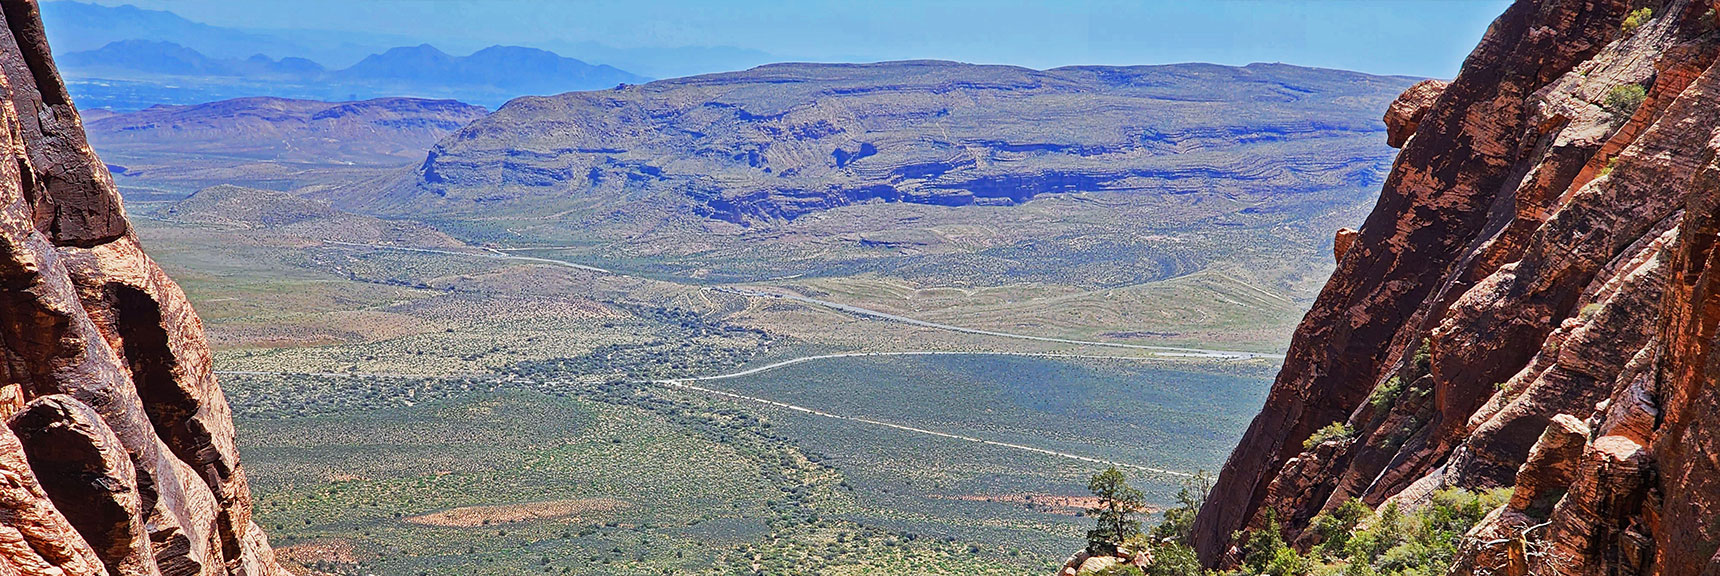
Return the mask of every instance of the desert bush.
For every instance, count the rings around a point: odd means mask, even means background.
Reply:
[[[1368,402],[1376,411],[1386,409],[1400,396],[1404,386],[1401,376],[1393,376],[1371,393]]]
[[[1620,116],[1627,116],[1635,112],[1646,98],[1646,90],[1643,86],[1635,84],[1627,84],[1613,87],[1605,97],[1602,104],[1604,108]]]
[[[1271,569],[1283,570],[1302,565],[1299,557],[1286,543],[1282,535],[1282,528],[1277,519],[1275,511],[1268,509],[1266,515],[1266,525],[1259,529],[1235,532],[1232,538],[1238,542],[1238,548],[1241,553],[1243,566],[1247,569],[1249,574],[1267,574]],[[1290,574],[1274,573],[1273,576],[1291,576]]]
[[[1328,441],[1334,440],[1345,441],[1356,437],[1356,431],[1350,426],[1342,422],[1334,422],[1317,430],[1308,438],[1303,443],[1305,449],[1311,449]]]
[[[1376,412],[1387,409],[1399,398],[1404,390],[1431,372],[1431,344],[1429,339],[1424,338],[1416,350],[1411,356],[1410,361],[1405,367],[1373,391],[1368,398],[1368,402]]]
[[[1426,507],[1408,512],[1392,502],[1377,513],[1356,499],[1345,503],[1336,509],[1316,516],[1308,528],[1320,535],[1322,541],[1303,556],[1285,542],[1275,514],[1268,509],[1266,526],[1258,529],[1233,534],[1243,558],[1238,574],[1284,576],[1434,576],[1444,574],[1454,561],[1465,534],[1489,512],[1509,499],[1510,488],[1483,492],[1448,489],[1437,492]],[[1176,560],[1170,561],[1162,572],[1152,567],[1147,573],[1157,576],[1190,576],[1187,572],[1175,572]]]
[[[1078,576],[1147,576],[1139,567],[1124,563],[1108,566],[1097,570],[1080,572]]]
[[[1212,477],[1203,470],[1185,481],[1177,496],[1178,505],[1163,511],[1163,521],[1152,528],[1149,534],[1152,541],[1158,543],[1179,545],[1185,547],[1192,546],[1192,533],[1194,520],[1212,487]]]
[[[1362,520],[1373,516],[1373,511],[1359,500],[1351,499],[1329,513],[1322,513],[1316,516],[1312,522],[1312,527],[1321,539],[1316,551],[1322,556],[1341,557],[1352,535]]]
[[[1651,8],[1647,7],[1643,7],[1629,13],[1625,19],[1621,24],[1621,30],[1627,33],[1633,32],[1648,21],[1653,18],[1653,12]]]
[[[1206,572],[1193,549],[1186,545],[1174,543],[1158,545],[1153,550],[1153,560],[1146,570],[1146,576],[1203,576]]]

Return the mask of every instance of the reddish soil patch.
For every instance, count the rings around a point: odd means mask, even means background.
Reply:
[[[358,561],[354,553],[354,548],[351,543],[343,540],[310,542],[275,548],[274,552],[277,560],[294,573],[309,576],[322,576],[330,573],[314,569],[312,566],[343,565],[357,565]]]
[[[595,513],[603,513],[627,508],[632,505],[624,501],[610,498],[594,498],[497,505],[464,507],[424,515],[405,518],[406,522],[423,525],[450,527],[471,527],[545,519],[566,518]]]

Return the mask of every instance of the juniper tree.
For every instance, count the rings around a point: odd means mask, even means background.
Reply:
[[[1093,554],[1114,554],[1119,545],[1131,538],[1141,534],[1141,523],[1133,517],[1144,508],[1144,493],[1128,485],[1123,474],[1114,466],[1092,477],[1087,487],[1098,500],[1097,506],[1088,510],[1096,519],[1096,527],[1088,533],[1088,551]]]

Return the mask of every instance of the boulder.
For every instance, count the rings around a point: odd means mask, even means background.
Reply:
[[[1416,131],[1421,121],[1450,83],[1440,80],[1429,79],[1416,83],[1399,95],[1387,110],[1383,120],[1387,127],[1388,145],[1394,148],[1401,148]]]
[[[1354,244],[1359,232],[1350,228],[1341,228],[1335,233],[1334,240],[1334,260],[1341,262],[1344,256]]]

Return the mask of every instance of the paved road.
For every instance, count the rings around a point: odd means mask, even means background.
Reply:
[[[1009,449],[1092,463],[1114,466],[1179,477],[1193,477],[1189,473],[1122,462],[1113,461],[1019,444],[989,440],[976,437],[933,430],[863,417],[842,415],[807,407],[695,385],[690,382],[703,382],[743,377],[802,363],[830,359],[864,357],[911,356],[1016,356],[1054,358],[1142,360],[1142,357],[1042,353],[920,351],[900,352],[866,352],[819,355],[796,358],[735,372],[708,376],[655,380],[649,383],[731,399],[766,405],[824,418],[865,424],[929,436],[967,441]]]
[[[962,327],[926,321],[840,303],[812,298],[790,293],[766,292],[724,287],[714,287],[707,290],[750,297],[781,299],[829,308],[853,314],[929,328],[972,334],[1045,342],[1155,351],[1180,356],[1237,359],[1251,359],[1256,358],[1283,359],[1283,354],[1277,354],[1198,348],[1159,346],[1097,341],[1088,341],[1028,335]]]
[[[946,432],[864,417],[844,415],[755,396],[750,396],[698,385],[693,383],[729,379],[751,375],[803,363],[831,359],[864,357],[915,356],[1020,356],[1031,357],[1136,360],[1147,359],[1136,356],[1121,356],[1037,353],[922,351],[868,352],[830,354],[801,357],[729,373],[705,376],[638,381],[634,384],[656,385],[728,399],[770,406],[817,417],[881,427],[926,436],[967,441],[989,446],[1096,464],[1113,466],[1178,477],[1191,477],[1190,473],[1080,455],[1021,444],[997,441],[961,434]],[[243,371],[216,371],[216,374],[242,375],[318,376],[322,377],[427,378],[432,376],[386,373],[342,373]],[[537,381],[511,377],[502,380],[515,383],[565,385],[566,381]]]
[[[623,275],[607,269],[559,260],[535,257],[514,255],[492,250],[480,253],[426,248],[357,243],[323,240],[323,244],[346,247],[357,247],[374,249],[461,256],[490,259],[523,261],[546,264],[611,275]]]
[[[666,379],[653,381],[654,384],[736,400],[751,402],[830,419],[865,424],[934,437],[967,441],[979,444],[1085,462],[1134,469],[1153,473],[1181,477],[1193,477],[1190,473],[1107,460],[1019,444],[995,441],[976,437],[938,431],[862,417],[841,415],[806,407],[690,384],[687,380]],[[723,377],[731,377],[741,375],[736,374]]]
[[[1173,347],[1057,338],[969,328],[926,321],[851,305],[782,292],[768,292],[727,287],[707,287],[706,290],[752,298],[765,298],[785,300],[828,308],[859,316],[954,332],[1042,342],[1154,351],[1159,355],[1225,359],[1282,359],[1284,355],[1278,354],[1186,347]],[[325,241],[329,245],[438,254],[541,263],[612,275],[636,277],[631,275],[602,268],[553,259],[514,255],[495,250],[479,253],[436,249],[329,241]]]
[[[1047,358],[1133,360],[1146,360],[1151,358],[1140,356],[1097,355],[1018,352],[998,352],[938,351],[899,351],[897,352],[859,352],[818,355],[795,358],[736,372],[709,376],[679,378],[678,381],[710,381],[728,379],[752,375],[806,362],[830,359],[868,357],[913,356],[1009,356]]]

